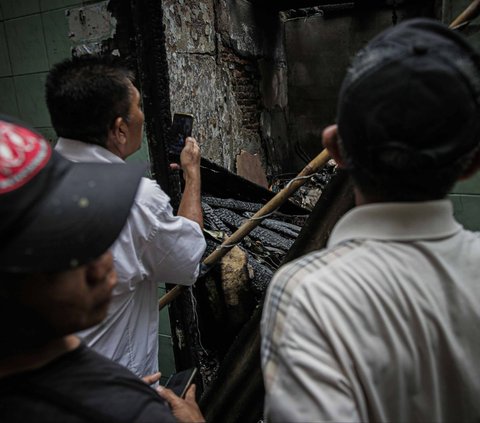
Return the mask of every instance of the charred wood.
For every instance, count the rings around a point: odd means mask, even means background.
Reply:
[[[286,252],[293,245],[293,240],[285,238],[275,232],[265,228],[257,227],[250,232],[249,237],[259,241],[264,245],[280,249]],[[246,219],[231,210],[223,208],[215,209],[216,216],[222,220],[226,224],[236,229],[237,229],[244,223]]]

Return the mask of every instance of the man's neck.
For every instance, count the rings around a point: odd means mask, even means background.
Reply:
[[[42,367],[66,353],[74,350],[80,346],[80,339],[72,334],[67,336],[50,341],[41,347],[36,348],[32,350],[21,353],[18,353],[13,356],[7,357],[0,359],[0,378],[27,371],[37,369]]]

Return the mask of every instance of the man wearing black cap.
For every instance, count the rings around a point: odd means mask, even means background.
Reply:
[[[405,22],[378,35],[355,58],[340,91],[337,114],[338,124],[324,129],[323,142],[340,167],[349,172],[354,183],[357,206],[340,220],[332,232],[327,249],[310,254],[282,268],[269,286],[262,322],[262,361],[266,390],[265,414],[273,421],[303,422],[322,421],[429,421],[480,421],[480,278],[480,234],[464,230],[453,218],[452,207],[446,196],[456,181],[469,176],[480,167],[480,58],[471,46],[459,35],[434,20],[417,19]]]
[[[48,421],[69,422],[132,422],[175,421],[172,412],[183,421],[202,421],[203,417],[195,403],[193,389],[184,401],[165,388],[160,394],[172,405],[172,411],[158,393],[126,369],[87,348],[73,333],[97,324],[105,318],[116,279],[112,257],[108,249],[120,233],[129,215],[144,169],[140,166],[71,163],[50,149],[49,144],[31,129],[0,119],[0,289],[0,422]],[[112,177],[119,183],[112,186]]]
[[[86,343],[98,352],[125,366],[141,377],[155,373],[158,369],[158,283],[172,283],[190,286],[195,282],[199,269],[199,262],[206,246],[202,230],[203,220],[200,199],[200,150],[194,138],[188,138],[180,157],[185,183],[185,188],[179,208],[178,215],[174,217],[169,198],[154,181],[147,178],[143,179],[126,225],[118,240],[112,247],[119,282],[115,289],[107,317],[102,324],[84,331],[80,335]],[[139,90],[133,85],[133,74],[114,58],[89,55],[66,60],[54,66],[47,77],[46,98],[53,126],[60,137],[54,149],[68,159],[77,162],[121,163],[141,147],[144,118]],[[111,186],[120,183],[111,177]]]

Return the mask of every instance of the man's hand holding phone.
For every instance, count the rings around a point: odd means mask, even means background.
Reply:
[[[175,113],[173,119],[171,131],[171,143],[169,149],[170,153],[174,155],[180,155],[180,167],[176,162],[170,165],[172,169],[178,170],[181,168],[184,172],[184,178],[195,177],[199,177],[201,155],[199,146],[195,139],[191,137],[193,125],[193,115],[185,113]]]
[[[192,137],[188,137],[185,141],[185,146],[182,151],[180,155],[180,161],[181,167],[184,173],[184,177],[186,181],[190,177],[199,177],[200,171],[200,166],[201,154],[200,149],[196,140]]]
[[[175,394],[172,390],[162,387],[157,388],[158,394],[168,402],[175,418],[180,422],[190,422],[194,423],[201,422],[205,422],[205,419],[195,399],[196,387],[192,383],[186,392],[185,399],[183,399]]]
[[[200,164],[201,158],[200,149],[195,139],[191,137],[193,122],[193,115],[182,113],[175,113],[172,125],[172,131],[170,151],[174,156],[180,154],[180,164],[183,171],[183,176],[185,181],[183,194],[178,208],[177,215],[184,217],[198,224],[202,230],[203,227],[203,217],[201,205],[201,179]],[[171,169],[180,169],[179,164],[170,164]]]

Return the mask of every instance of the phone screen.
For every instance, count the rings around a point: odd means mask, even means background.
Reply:
[[[170,153],[180,154],[185,144],[185,139],[192,135],[193,120],[193,116],[189,114],[179,113],[175,113],[173,118],[170,149]]]
[[[197,370],[196,368],[190,368],[190,369],[182,371],[172,374],[166,382],[165,387],[171,389],[177,396],[182,397],[184,396],[188,388],[192,382]]]

